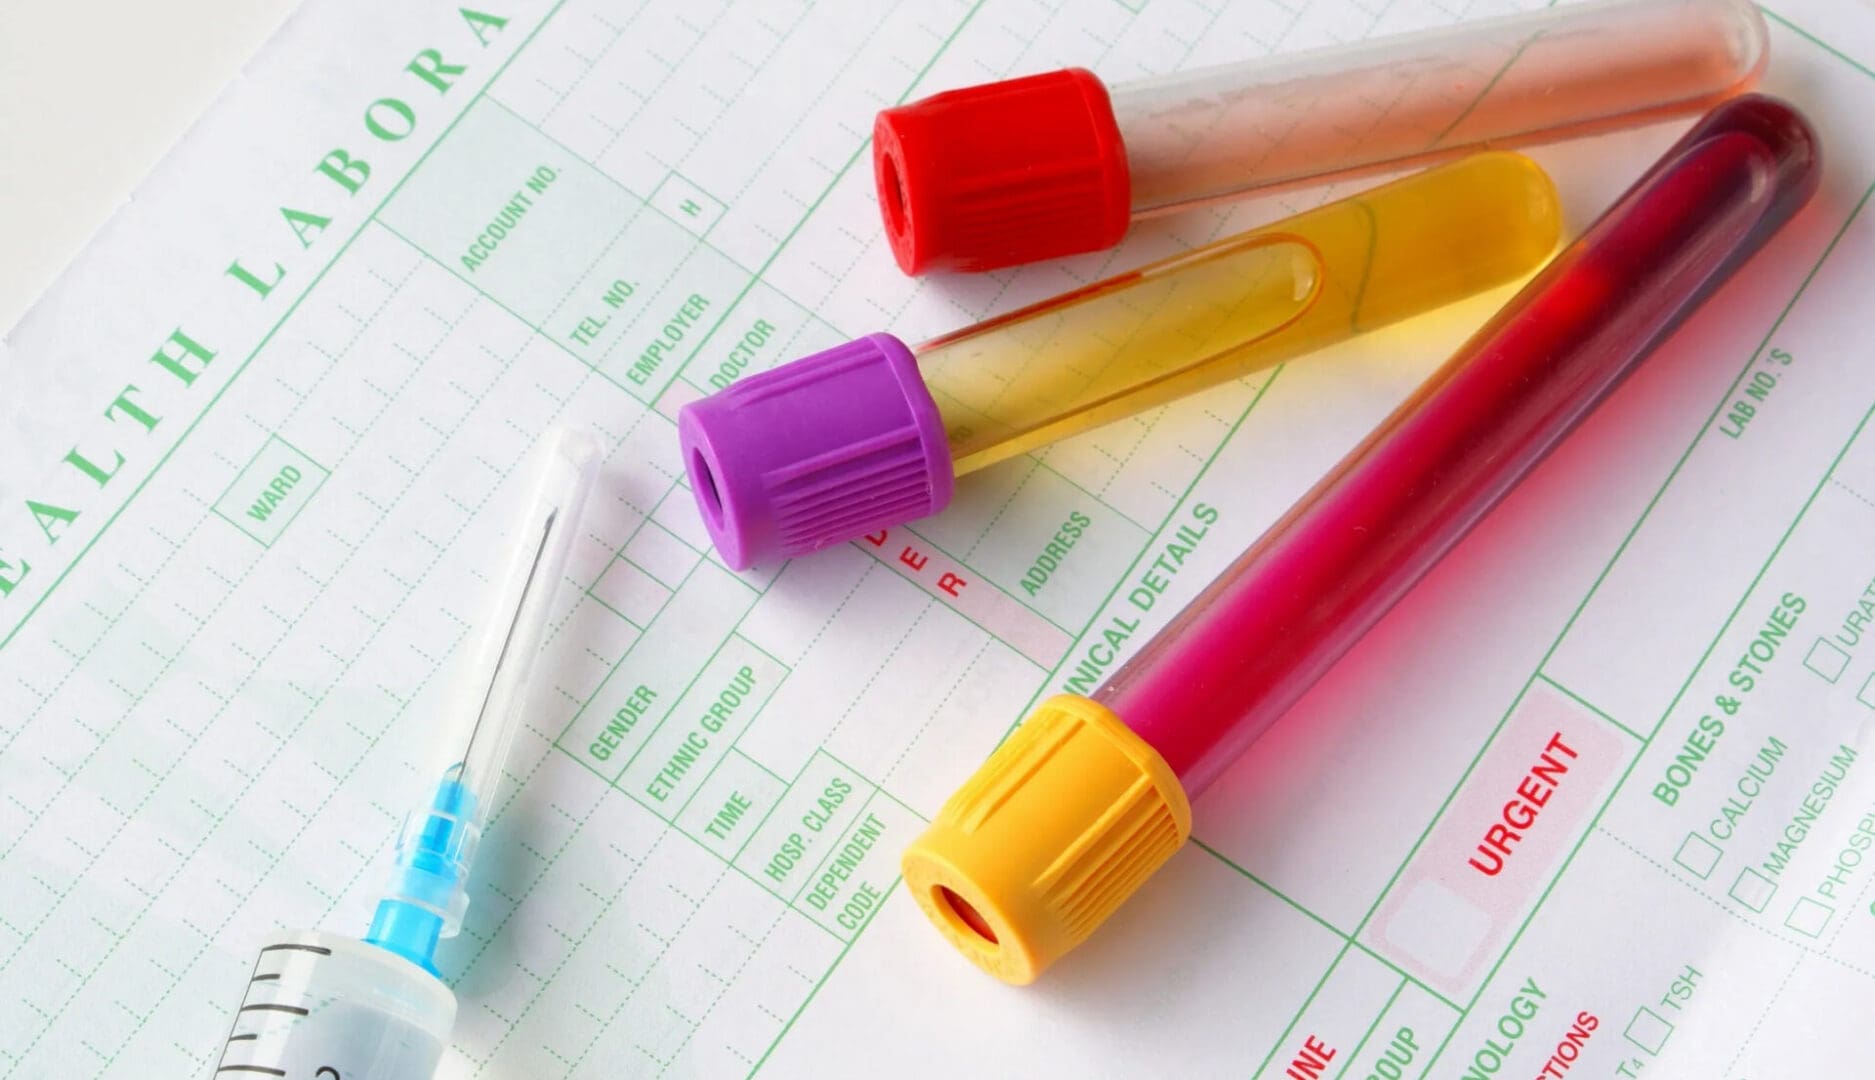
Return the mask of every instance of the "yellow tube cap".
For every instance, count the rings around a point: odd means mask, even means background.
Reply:
[[[955,794],[902,857],[903,878],[913,897],[954,946],[989,973],[1010,984],[1025,985],[1086,938],[1176,852],[1191,833],[1190,803],[1181,785],[1159,754],[1103,705],[1075,695],[1059,695],[1041,704]]]

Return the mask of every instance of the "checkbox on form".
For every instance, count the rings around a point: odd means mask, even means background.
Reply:
[[[1703,880],[1709,877],[1721,857],[1721,849],[1700,833],[1689,834],[1676,853],[1674,862],[1689,873]]]
[[[1833,908],[1809,897],[1802,897],[1797,901],[1785,922],[1786,927],[1811,938],[1817,938],[1826,927],[1834,912]]]
[[[1651,1055],[1658,1055],[1674,1028],[1672,1024],[1648,1008],[1641,1007],[1624,1032],[1624,1038]]]
[[[1747,867],[1740,875],[1729,894],[1732,898],[1754,912],[1762,913],[1777,889],[1777,884],[1766,877],[1755,869]]]
[[[1875,709],[1875,673],[1872,673],[1858,692],[1857,697],[1858,702],[1870,708]]]
[[[1805,666],[1827,682],[1834,683],[1841,677],[1850,659],[1848,654],[1827,638],[1819,638],[1806,656]]]

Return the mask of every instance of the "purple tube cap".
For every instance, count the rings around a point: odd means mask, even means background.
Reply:
[[[950,502],[955,476],[940,414],[909,349],[893,335],[876,333],[748,377],[715,394],[682,407],[677,421],[681,451],[699,511],[718,551],[731,567],[742,570],[759,562],[791,558],[938,512]]]

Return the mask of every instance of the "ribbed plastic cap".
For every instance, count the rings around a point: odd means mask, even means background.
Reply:
[[[1179,849],[1191,833],[1191,815],[1186,793],[1163,759],[1104,706],[1079,696],[1061,695],[1042,703],[951,798],[902,858],[903,881],[928,916],[961,952],[991,974],[1010,984],[1025,984],[1081,943]]]
[[[716,394],[682,407],[677,421],[681,450],[700,513],[721,556],[733,568],[794,557],[938,512],[951,500],[954,475],[943,423],[909,349],[895,337],[879,332],[747,377]]]
[[[1070,69],[947,92],[877,114],[873,140],[875,179],[887,234],[898,264],[908,275],[934,270],[982,271],[1112,247],[1123,237],[1129,224],[1131,193],[1125,152],[1106,89],[1089,70]]]

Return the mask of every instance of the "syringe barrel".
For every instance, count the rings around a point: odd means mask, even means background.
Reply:
[[[305,930],[280,932],[264,940],[217,1067],[217,1077],[341,1078],[345,1080],[423,1080],[432,1076],[448,1044],[457,1006],[455,997],[443,983],[408,960],[344,935]]]
[[[1090,698],[1063,694],[1044,702],[944,806],[902,860],[907,888],[942,932],[975,963],[1009,982],[1026,982],[1085,938],[1175,852],[1191,830],[1190,797],[1203,789],[1367,631],[1683,319],[1805,203],[1819,184],[1818,149],[1808,122],[1786,104],[1754,94],[1721,106],[1705,118],[1240,558]]]
[[[1581,135],[1703,109],[1750,86],[1765,65],[1768,37],[1763,20],[1750,0],[1609,0],[1578,4],[1337,47],[1217,66],[1109,87],[1090,71],[1071,69],[952,91],[880,113],[874,129],[875,178],[886,232],[900,266],[908,273],[941,270],[979,271],[1105,248],[1119,241],[1132,220],[1259,191],[1439,159],[1486,146],[1500,148]]]
[[[1522,155],[1485,152],[982,322],[912,349],[881,333],[749,377],[681,411],[678,427],[693,490],[719,552],[733,567],[794,556],[934,513],[947,504],[954,477],[1446,304],[1525,275],[1553,250],[1561,225],[1554,189],[1542,170]]]

